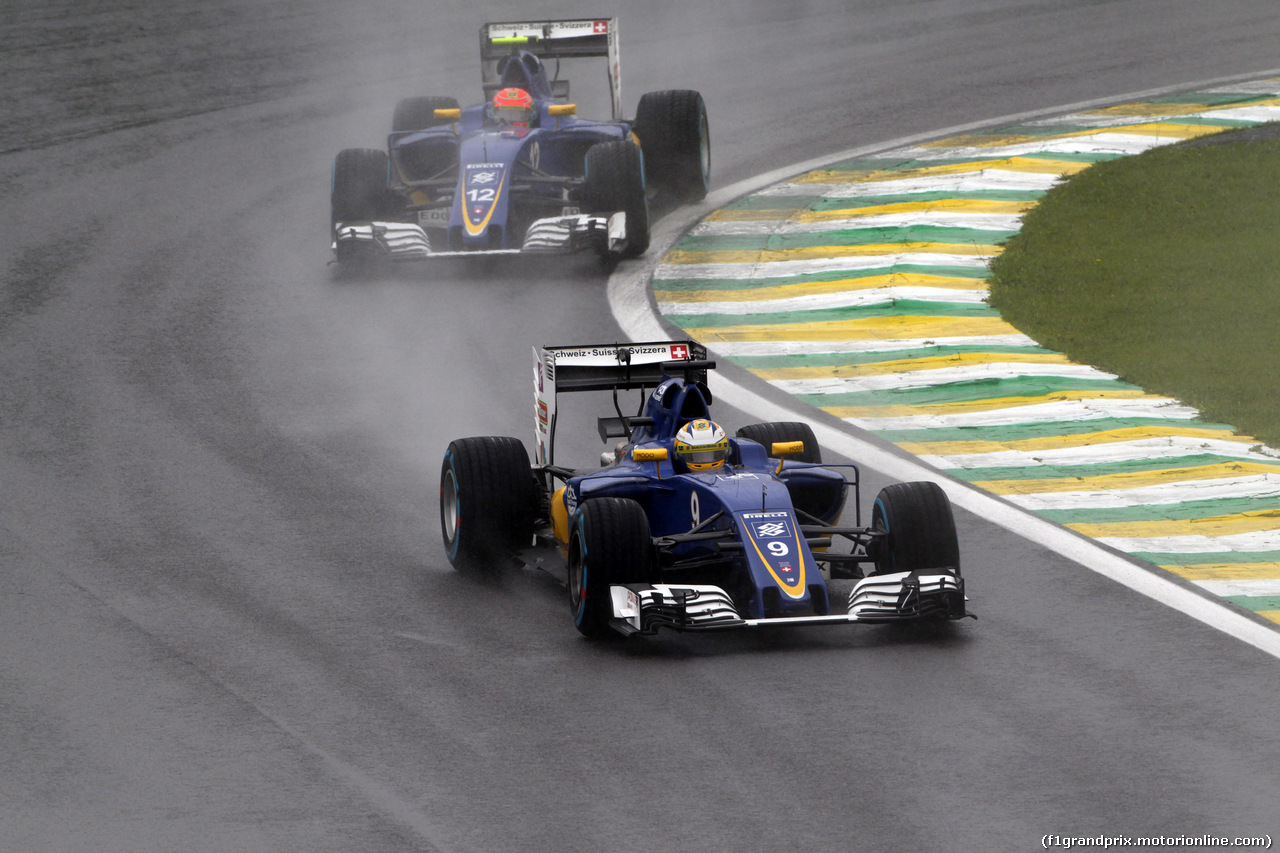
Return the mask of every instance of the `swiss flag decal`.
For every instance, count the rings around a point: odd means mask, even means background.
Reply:
[[[688,359],[688,350],[686,345],[680,344],[672,344],[670,352],[672,360],[683,360]]]
[[[608,32],[608,21],[596,21],[594,23],[593,32],[599,34]]]

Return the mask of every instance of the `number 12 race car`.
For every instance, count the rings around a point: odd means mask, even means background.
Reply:
[[[968,615],[952,508],[943,490],[931,481],[887,485],[875,499],[870,527],[862,527],[856,465],[824,464],[811,427],[796,421],[742,426],[731,439],[710,418],[706,351],[697,343],[664,341],[618,345],[535,348],[536,464],[516,437],[472,437],[451,441],[441,466],[440,505],[443,541],[449,560],[459,571],[481,573],[519,565],[543,567],[544,555],[563,565],[573,623],[586,636],[652,634],[660,628],[688,631],[764,626],[960,619]],[[572,470],[553,462],[559,392],[612,391],[615,415],[597,419],[602,441],[618,440],[597,470]],[[642,400],[637,415],[623,415],[617,393],[639,389]],[[840,523],[850,485],[854,496],[854,525]],[[842,600],[833,600],[832,579],[853,580]],[[846,552],[829,549],[836,538],[852,545]]]
[[[419,96],[402,99],[395,107],[386,149],[345,149],[334,160],[331,189],[332,248],[340,265],[375,259],[418,260],[451,255],[595,251],[606,257],[635,257],[649,248],[649,197],[662,197],[667,204],[694,202],[705,197],[710,176],[710,140],[706,107],[699,92],[688,90],[653,91],[640,98],[635,119],[623,119],[616,19],[488,23],[479,30],[484,103],[463,109],[453,97]],[[583,59],[605,58],[611,121],[580,119],[561,69]]]

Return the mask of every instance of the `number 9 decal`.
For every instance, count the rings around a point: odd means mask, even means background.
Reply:
[[[692,522],[691,527],[696,527],[700,522],[700,506],[698,494],[696,491],[691,492],[690,505]]]
[[[785,557],[789,552],[789,547],[785,542],[777,541],[769,541],[766,546],[773,556],[778,557]]]

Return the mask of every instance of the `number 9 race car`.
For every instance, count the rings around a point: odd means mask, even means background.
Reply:
[[[706,107],[699,92],[687,90],[652,91],[640,98],[635,119],[623,119],[616,18],[586,20],[490,23],[480,29],[480,51],[485,102],[463,109],[453,97],[418,96],[402,99],[395,107],[386,149],[346,149],[337,154],[331,175],[331,246],[340,265],[376,259],[417,260],[453,255],[575,252],[591,249],[608,258],[639,256],[649,247],[649,197],[669,203],[699,202],[706,195],[710,174],[710,140]],[[580,119],[561,68],[595,57],[607,60],[607,99],[613,116],[609,122]]]
[[[856,465],[824,464],[811,427],[795,421],[742,426],[731,439],[710,418],[706,372],[715,366],[696,342],[664,342],[535,348],[536,458],[534,465],[519,438],[475,437],[451,441],[443,460],[439,492],[443,545],[453,566],[464,573],[493,572],[505,566],[562,567],[574,625],[586,636],[652,634],[660,628],[688,631],[765,626],[960,619],[968,615],[952,509],[944,492],[933,482],[889,484],[876,496],[869,528],[862,526]],[[618,440],[596,470],[573,470],[553,461],[559,392],[612,391],[615,415],[597,419],[602,441]],[[624,415],[617,394],[638,389],[642,399],[637,415]],[[840,523],[850,485],[853,491],[854,525]],[[847,592],[837,601],[830,579],[845,579]],[[850,549],[831,550],[836,539]]]

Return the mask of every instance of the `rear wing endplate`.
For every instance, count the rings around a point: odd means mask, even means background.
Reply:
[[[537,465],[553,464],[557,394],[571,392],[654,388],[669,376],[683,376],[686,382],[706,382],[707,372],[715,363],[707,361],[706,347],[693,341],[655,341],[635,343],[533,348],[536,410],[535,441]]]
[[[528,50],[542,60],[559,58],[606,57],[613,120],[622,121],[617,18],[596,18],[591,19],[486,23],[480,28],[480,47],[482,79],[486,100],[492,97],[500,85],[496,67],[499,60],[516,49]]]

